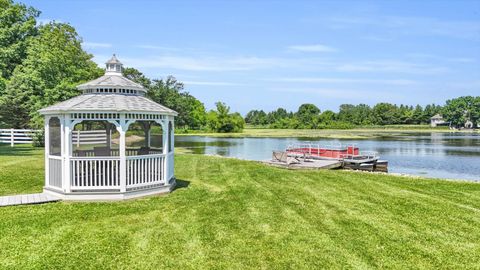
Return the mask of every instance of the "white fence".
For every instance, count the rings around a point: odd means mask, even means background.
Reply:
[[[82,145],[101,144],[106,144],[107,140],[107,137],[106,130],[94,130],[90,131],[73,131],[72,134],[72,143],[78,147],[78,146]],[[111,130],[110,132],[110,138],[111,136]]]
[[[41,130],[21,129],[0,129],[0,143],[9,143],[12,147],[16,144],[32,144],[32,138],[34,133]],[[99,144],[105,144],[107,141],[107,135],[105,130],[95,130],[91,131],[72,131],[72,143],[78,146],[82,145]]]
[[[39,130],[21,129],[0,129],[0,143],[9,143],[12,147],[16,144],[28,144],[32,143],[32,138],[34,133],[38,131]]]

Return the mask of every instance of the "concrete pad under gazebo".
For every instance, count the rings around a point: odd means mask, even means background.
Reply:
[[[45,116],[45,193],[67,200],[117,200],[168,192],[175,186],[174,169],[174,119],[176,112],[145,97],[147,90],[142,86],[122,76],[122,65],[114,55],[106,64],[106,73],[102,77],[78,86],[83,94],[68,100],[40,110],[41,114]],[[73,132],[87,132],[92,129],[103,130],[105,140],[100,143],[94,138],[95,143],[82,145],[73,139]],[[127,131],[131,133],[140,132],[144,137],[144,141],[129,143],[127,139]],[[159,134],[153,136],[152,131]]]

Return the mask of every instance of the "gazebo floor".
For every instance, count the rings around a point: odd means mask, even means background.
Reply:
[[[7,206],[21,205],[32,204],[38,204],[52,202],[60,201],[61,199],[45,193],[36,193],[32,194],[24,194],[18,195],[4,196],[0,196],[0,207]]]

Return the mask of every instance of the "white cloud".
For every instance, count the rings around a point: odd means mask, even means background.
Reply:
[[[297,77],[293,78],[280,78],[273,80],[276,81],[289,82],[312,83],[329,83],[340,84],[344,83],[365,84],[378,84],[397,85],[401,86],[406,85],[411,85],[416,83],[415,81],[404,79],[368,79],[346,78],[332,78],[310,77]]]
[[[338,71],[349,72],[383,72],[402,73],[415,74],[432,75],[436,75],[444,73],[448,71],[448,68],[439,66],[428,65],[426,64],[416,63],[394,60],[372,60],[370,61],[366,61],[354,63],[350,63],[340,64],[334,68]]]
[[[457,58],[447,58],[447,61],[461,63],[473,63],[477,61],[473,58],[463,57],[459,57]]]
[[[338,50],[332,47],[320,44],[314,44],[312,45],[293,45],[288,47],[288,49],[297,51],[306,52],[335,52]]]
[[[371,101],[374,100],[390,100],[401,96],[396,93],[388,92],[376,92],[369,90],[363,90],[328,88],[277,88],[269,90],[272,92],[289,93],[301,94],[305,94],[317,96],[324,98],[329,98],[341,100]]]
[[[143,49],[156,50],[173,51],[178,51],[179,49],[180,48],[176,48],[164,46],[160,46],[154,45],[145,44],[143,45],[139,45],[135,46],[135,47]]]
[[[440,65],[426,64],[413,61],[390,60],[386,59],[359,61],[358,62],[317,58],[315,57],[304,58],[296,57],[268,57],[246,56],[213,55],[199,54],[183,55],[168,54],[152,55],[137,57],[120,56],[120,60],[127,66],[134,67],[140,69],[145,68],[152,69],[159,68],[164,70],[187,71],[223,72],[234,71],[271,70],[276,72],[283,69],[294,70],[305,72],[317,72],[324,71],[340,73],[350,73],[354,74],[367,73],[415,74],[420,75],[436,75],[445,73],[450,70]],[[355,79],[353,78],[348,80],[342,79],[345,83],[349,82],[354,83],[377,83],[403,85],[412,84],[412,81],[400,79],[392,80],[381,80]],[[339,79],[329,78],[315,79],[320,82],[325,82],[340,83]],[[96,55],[95,62],[102,63],[111,56]],[[302,80],[308,80],[308,78],[302,78]]]
[[[83,42],[82,45],[85,48],[90,48],[88,49],[97,48],[111,48],[112,46],[112,44],[108,43],[104,43],[88,42]]]
[[[211,81],[184,81],[184,84],[187,85],[193,85],[212,86],[236,86],[241,85],[241,84],[229,82]]]
[[[445,57],[437,55],[426,53],[410,53],[405,55],[408,57],[415,58],[415,59],[430,60],[434,60],[447,62],[462,63],[472,63],[476,62],[476,59],[469,57]]]
[[[199,71],[241,71],[279,67],[284,65],[280,59],[270,58],[248,57],[214,57],[210,56],[206,57],[202,56],[197,57],[185,56],[156,56],[158,57],[136,58],[124,58],[124,62],[128,65],[138,68],[163,68],[180,70]]]
[[[382,30],[385,35],[389,38],[396,36],[414,35],[441,36],[454,38],[477,39],[479,38],[480,26],[480,21],[450,21],[429,17],[385,16],[372,16],[368,17],[356,16],[358,17],[352,16],[347,17],[343,16],[338,16],[327,18],[328,23],[326,25],[334,29],[357,28],[374,27],[377,31]]]
[[[480,80],[475,80],[471,81],[455,82],[454,82],[447,84],[451,87],[457,89],[471,89],[475,90],[479,89],[480,91]]]

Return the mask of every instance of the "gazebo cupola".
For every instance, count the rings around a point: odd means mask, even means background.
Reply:
[[[122,64],[115,55],[106,63],[105,75],[92,81],[80,85],[76,88],[82,91],[81,95],[40,110],[45,117],[45,184],[44,191],[64,199],[83,200],[104,200],[129,198],[171,191],[175,185],[174,170],[174,119],[176,112],[145,97],[147,91],[143,86],[132,81],[122,75]]]
[[[112,58],[108,61],[106,63],[106,74],[109,75],[122,75],[123,68],[123,64],[117,59],[115,54],[113,54]]]

